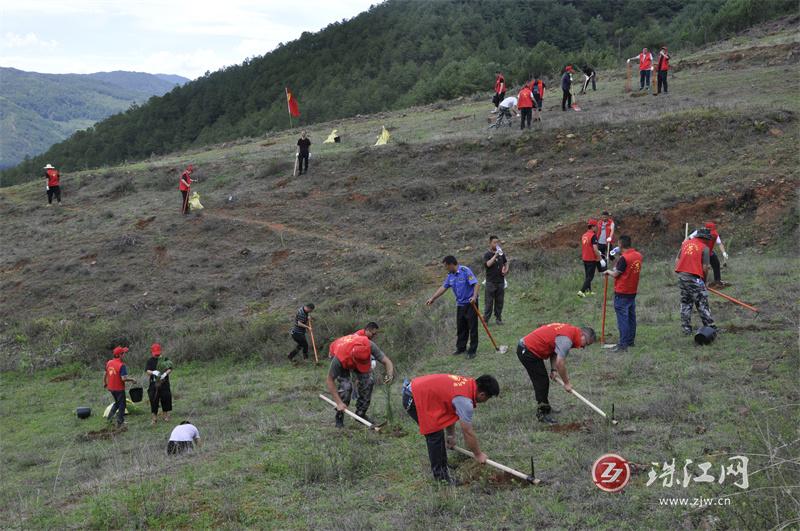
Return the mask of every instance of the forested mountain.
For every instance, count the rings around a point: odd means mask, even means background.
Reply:
[[[116,113],[126,110],[135,102],[144,103],[153,95],[162,95],[189,80],[184,78],[165,78],[146,73],[117,71],[88,74],[45,74],[23,71],[11,68],[0,68],[0,167],[7,167],[18,163],[27,155],[37,155],[55,143],[64,140],[77,130],[89,127],[96,122]]]
[[[191,146],[262,134],[288,125],[284,87],[290,86],[300,102],[302,124],[417,104],[491,89],[495,68],[501,68],[510,82],[517,83],[530,73],[554,76],[565,63],[590,63],[600,68],[617,63],[647,46],[653,48],[665,42],[673,49],[690,49],[772,17],[797,11],[796,0],[503,0],[389,0],[347,21],[334,23],[318,33],[303,33],[298,40],[282,45],[270,53],[215,72],[110,118],[52,147],[47,153],[0,174],[1,184],[11,184],[29,177],[47,160],[67,171],[141,158]]]

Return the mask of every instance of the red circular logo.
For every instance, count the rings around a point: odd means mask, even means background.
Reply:
[[[628,462],[622,457],[616,454],[605,454],[598,458],[594,463],[592,467],[592,478],[596,486],[602,490],[608,492],[617,492],[623,489],[627,484],[630,478],[630,467]]]

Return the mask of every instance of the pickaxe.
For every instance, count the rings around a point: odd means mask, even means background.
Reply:
[[[343,412],[356,420],[364,425],[368,428],[373,430],[379,432],[386,422],[378,424],[374,424],[370,422],[349,410],[350,409],[344,409]],[[320,393],[319,398],[324,401],[335,407],[336,407],[336,403],[332,400],[325,396]]]
[[[487,459],[486,464],[504,472],[505,472],[534,485],[538,485],[542,480],[534,478],[533,461],[531,457],[531,462],[532,470],[530,476],[521,472],[489,459]],[[461,447],[456,446],[452,449],[468,457],[475,458],[474,453]]]
[[[601,409],[580,394],[576,390],[572,389],[571,394],[575,395],[578,399],[582,401],[596,412],[608,420],[609,418],[607,414]],[[614,407],[612,403],[612,415],[610,419],[611,423],[615,425],[618,424],[618,421],[614,419]],[[556,381],[564,387],[564,383],[560,377],[556,376]]]

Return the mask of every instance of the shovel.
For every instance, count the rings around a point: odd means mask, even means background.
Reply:
[[[474,310],[478,316],[483,326],[495,349],[498,353],[504,354],[507,352],[509,347],[506,345],[502,345],[498,346],[493,337],[489,329],[485,320],[479,310],[475,302],[472,300],[471,304]]]
[[[487,459],[486,464],[504,472],[510,474],[531,484],[536,485],[542,481],[535,478],[533,474],[533,469],[531,475],[526,474],[489,459]],[[474,453],[461,447],[456,446],[452,449],[468,457],[474,458]],[[533,467],[533,462],[531,459],[531,463]]]
[[[381,428],[387,423],[385,422],[374,424],[364,419],[358,415],[346,408],[343,412],[353,418],[357,421],[364,425],[368,428],[377,432],[380,432]],[[336,407],[336,402],[321,394],[320,393],[319,398],[324,401],[335,407]]]
[[[319,365],[319,361],[318,354],[315,342],[315,340],[311,318],[310,315],[308,319],[308,324],[314,355],[315,361],[315,365]]]

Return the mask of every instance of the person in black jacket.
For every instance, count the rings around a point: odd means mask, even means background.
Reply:
[[[584,65],[581,69],[584,75],[584,82],[580,94],[585,94],[588,87],[589,83],[591,83],[593,91],[596,91],[596,71],[592,67],[588,65]]]
[[[572,82],[571,73],[573,69],[571,65],[568,65],[565,69],[564,73],[561,80],[562,96],[562,111],[566,111],[572,107],[571,84]]]
[[[315,310],[315,304],[309,303],[298,309],[295,318],[293,327],[291,330],[291,336],[297,345],[288,355],[289,361],[294,361],[294,357],[302,350],[304,359],[308,359],[308,351],[309,347],[306,337],[306,330],[310,328],[310,314]]]
[[[301,137],[297,142],[297,156],[299,160],[298,163],[298,175],[302,175],[304,171],[304,165],[305,167],[305,172],[308,173],[308,168],[310,153],[310,148],[311,142],[307,135],[306,131],[302,131]]]
[[[167,358],[161,359],[162,350],[160,344],[154,343],[151,347],[151,352],[152,356],[148,360],[146,366],[146,372],[149,377],[148,397],[151,405],[152,423],[154,426],[157,422],[157,418],[160,404],[163,415],[163,421],[169,421],[169,414],[172,409],[172,398],[169,377],[172,371],[172,364]]]

